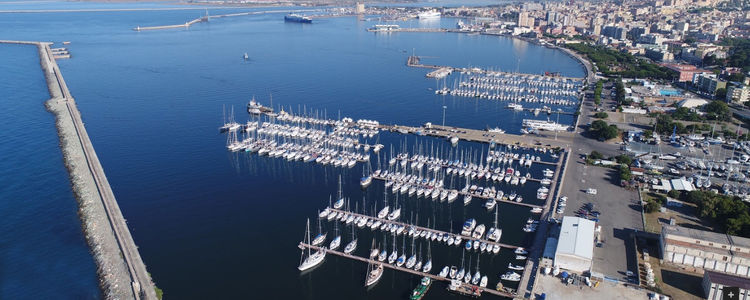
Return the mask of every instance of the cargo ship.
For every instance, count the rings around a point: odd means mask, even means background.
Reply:
[[[308,23],[312,23],[312,19],[309,17],[296,14],[289,14],[284,17],[284,20],[287,22]]]

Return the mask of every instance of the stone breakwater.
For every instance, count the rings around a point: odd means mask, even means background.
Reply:
[[[81,120],[74,100],[70,94],[58,67],[51,54],[49,43],[14,41],[0,41],[0,43],[27,44],[35,45],[39,48],[40,63],[47,82],[51,98],[46,103],[46,108],[55,115],[57,128],[65,165],[68,170],[74,193],[79,205],[79,215],[82,221],[82,227],[96,264],[100,285],[104,299],[157,299],[155,288],[140,256],[117,204],[108,182]]]

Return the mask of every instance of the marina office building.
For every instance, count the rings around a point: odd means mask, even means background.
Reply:
[[[695,272],[710,271],[716,271],[750,278],[750,239],[718,233],[670,225],[663,225],[660,240],[663,262],[671,263]]]

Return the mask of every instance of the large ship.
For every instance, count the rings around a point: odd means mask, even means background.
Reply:
[[[308,23],[312,23],[312,19],[309,17],[296,14],[289,14],[284,17],[284,20],[287,22]]]
[[[429,10],[431,11],[422,12],[417,15],[418,18],[421,19],[432,19],[439,18],[441,17],[441,13],[435,10]]]
[[[522,126],[529,129],[533,130],[550,131],[565,131],[569,130],[570,126],[557,123],[552,121],[546,120],[542,120],[524,119],[522,122]]]

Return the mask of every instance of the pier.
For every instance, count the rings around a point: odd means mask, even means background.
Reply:
[[[64,161],[68,169],[75,194],[79,204],[79,211],[86,237],[98,267],[101,288],[105,299],[143,299],[152,300],[157,299],[154,286],[131,235],[83,123],[80,113],[57,64],[49,43],[20,41],[0,41],[2,43],[36,45],[40,55],[40,63],[47,82],[51,98],[46,102],[48,110],[55,114],[57,128],[60,138]]]
[[[532,74],[516,73],[497,71],[493,71],[484,69],[476,68],[461,68],[457,67],[445,66],[426,64],[422,64],[421,59],[417,56],[413,55],[408,57],[406,65],[410,67],[420,68],[435,69],[444,69],[449,70],[452,72],[458,72],[482,74],[495,73],[511,75],[531,76],[550,77],[559,78],[565,80],[580,81],[586,78],[569,77],[561,76],[552,76]],[[419,32],[433,32],[431,31],[416,31]],[[448,32],[444,28],[443,31]],[[396,31],[403,31],[401,30],[393,30]]]
[[[379,221],[384,224],[392,224],[400,226],[404,226],[404,228],[413,227],[418,230],[433,233],[440,235],[444,235],[459,236],[464,240],[470,240],[474,241],[478,240],[492,246],[497,245],[502,248],[509,249],[515,249],[520,246],[517,246],[495,242],[483,239],[476,239],[471,237],[458,234],[451,233],[438,230],[405,223],[396,221],[392,221],[385,219],[378,218],[374,216],[370,216],[347,211],[338,209],[331,208],[328,209],[332,212],[342,213],[356,217],[361,217],[372,220]],[[460,245],[458,246],[462,247],[465,245]]]
[[[132,29],[136,31],[164,30],[167,29],[188,28],[196,23],[207,22],[211,19],[215,19],[227,17],[245,16],[252,15],[259,15],[269,13],[294,13],[307,12],[318,11],[316,10],[291,10],[287,11],[275,10],[271,10],[267,11],[259,11],[236,13],[217,15],[208,15],[207,10],[205,15],[200,17],[186,22],[183,24],[179,24],[156,26],[143,26],[145,27],[138,26]]]
[[[442,277],[432,274],[401,267],[382,262],[379,262],[371,259],[345,253],[334,250],[327,249],[300,242],[299,247],[302,249],[309,248],[313,250],[322,250],[329,254],[340,256],[346,258],[372,264],[382,264],[385,268],[389,268],[395,270],[400,271],[419,276],[425,276],[437,281],[450,281],[450,279]],[[502,297],[514,298],[516,294],[504,290],[500,291],[484,287],[475,286],[484,293],[486,293]]]
[[[440,28],[394,28],[387,30],[381,30],[370,28],[371,29],[367,29],[367,31],[372,32],[430,32],[434,33],[439,32],[449,32],[449,30],[448,29]]]
[[[445,138],[457,137],[461,140],[484,143],[492,143],[510,145],[517,145],[529,148],[564,148],[569,144],[566,140],[572,140],[573,132],[558,132],[559,139],[555,139],[541,136],[519,135],[514,134],[490,132],[486,130],[480,130],[438,125],[432,124],[428,127],[417,127],[398,125],[390,125],[382,124],[378,126],[383,130],[396,131],[406,134],[410,133]]]
[[[541,207],[541,206],[521,202],[517,202],[508,200],[497,199],[493,197],[489,197],[478,194],[456,190],[457,191],[459,195],[464,196],[468,195],[474,197],[474,198],[478,198],[486,200],[491,198],[496,200],[497,202],[502,203],[512,204],[516,205],[525,206],[530,208]],[[379,180],[386,181],[387,179],[377,176],[372,176],[373,179]]]
[[[518,286],[518,291],[524,291],[524,294],[532,291],[535,283],[535,278],[531,278],[532,274],[536,274],[541,262],[541,258],[548,235],[548,228],[550,224],[548,221],[554,211],[560,191],[559,186],[562,186],[562,181],[566,169],[560,169],[567,165],[571,151],[563,151],[560,158],[557,169],[554,175],[550,189],[551,192],[545,204],[541,215],[539,227],[536,232],[532,245],[530,249],[525,269]],[[560,184],[558,187],[558,180]]]

